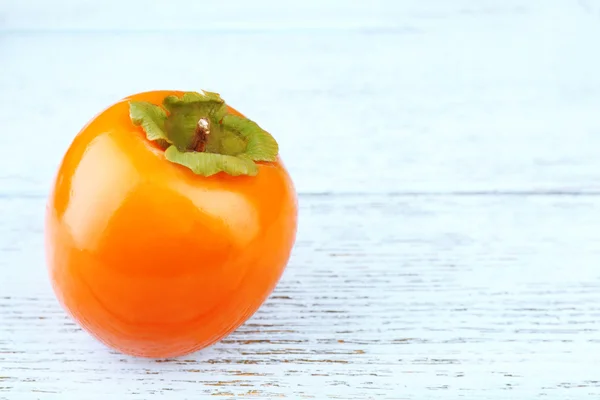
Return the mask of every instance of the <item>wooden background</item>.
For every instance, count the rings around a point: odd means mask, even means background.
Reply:
[[[598,0],[376,0],[353,2],[343,0],[279,2],[274,0],[196,1],[20,1],[0,0],[0,315],[0,399],[184,399],[201,398],[430,399],[597,399],[600,395],[600,6]],[[299,189],[300,221],[297,244],[281,284],[254,317],[221,343],[188,357],[154,361],[127,357],[106,349],[71,322],[57,303],[48,283],[43,254],[43,219],[46,197],[58,163],[77,131],[100,110],[130,93],[159,88],[214,90],[277,136],[284,159]]]

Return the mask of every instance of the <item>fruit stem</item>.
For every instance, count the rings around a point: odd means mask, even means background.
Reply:
[[[195,130],[194,135],[193,141],[191,147],[195,151],[200,152],[204,152],[206,147],[206,143],[210,132],[210,120],[205,117],[199,119]]]

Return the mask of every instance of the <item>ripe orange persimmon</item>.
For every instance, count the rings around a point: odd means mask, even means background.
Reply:
[[[45,234],[46,257],[52,285],[61,304],[82,327],[101,342],[126,354],[147,357],[171,357],[193,352],[215,343],[244,323],[263,303],[277,284],[289,259],[295,241],[297,224],[297,200],[293,183],[280,158],[278,144],[270,134],[226,104],[216,92],[151,91],[132,95],[107,108],[89,122],[76,136],[61,162],[47,204]]]

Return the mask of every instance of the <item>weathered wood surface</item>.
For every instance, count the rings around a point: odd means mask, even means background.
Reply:
[[[596,51],[600,30],[600,4],[594,0],[418,1],[302,1],[279,7],[273,0],[220,2],[173,1],[159,7],[146,2],[0,1],[0,127],[0,369],[0,399],[189,399],[212,395],[227,398],[451,399],[456,398],[580,399],[600,397],[600,73],[600,54]],[[297,183],[301,209],[298,239],[289,267],[274,294],[249,322],[213,348],[180,359],[154,361],[131,358],[107,350],[74,325],[57,304],[48,284],[43,255],[43,217],[46,194],[57,164],[76,131],[101,108],[130,93],[157,88],[212,88],[278,135],[286,162]]]

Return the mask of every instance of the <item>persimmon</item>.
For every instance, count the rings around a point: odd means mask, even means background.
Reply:
[[[99,113],[76,135],[61,161],[47,203],[45,227],[45,246],[49,274],[54,292],[63,308],[84,330],[109,347],[129,355],[157,358],[179,356],[210,346],[232,332],[256,312],[276,287],[290,258],[296,237],[297,221],[297,197],[292,180],[282,161],[277,140],[256,123],[225,103],[219,94],[211,92],[151,91],[136,94],[120,100]]]

